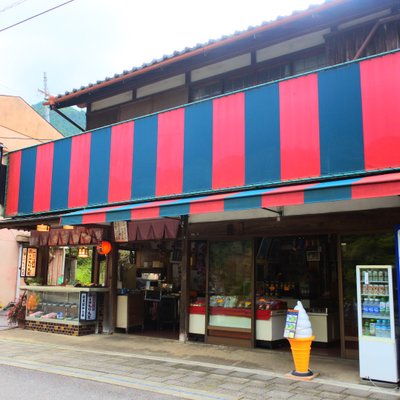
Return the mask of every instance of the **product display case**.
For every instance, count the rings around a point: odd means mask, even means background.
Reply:
[[[394,293],[393,270],[392,266],[357,266],[357,283],[358,317],[359,350],[360,368],[360,377],[366,379],[393,382],[399,382],[399,372],[397,356],[397,336],[395,326]]]
[[[26,321],[63,324],[70,325],[79,325],[87,323],[94,323],[97,319],[97,294],[100,292],[108,292],[108,289],[102,288],[70,287],[34,286],[26,286],[20,288],[27,291]]]

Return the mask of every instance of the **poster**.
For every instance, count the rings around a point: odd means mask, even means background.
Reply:
[[[20,277],[36,277],[37,261],[37,249],[35,248],[30,247],[28,248],[23,248],[22,251],[21,262],[20,273]]]
[[[36,276],[37,258],[37,249],[35,248],[28,248],[27,251],[26,269],[26,273],[25,276],[28,277],[34,277]]]
[[[85,292],[81,292],[80,295],[80,300],[79,317],[80,321],[95,321],[97,316],[97,293]]]
[[[114,233],[114,238],[115,242],[127,242],[128,240],[128,232],[127,221],[117,221],[113,223]]]
[[[286,320],[285,324],[284,333],[283,337],[291,339],[295,337],[295,334],[298,317],[298,310],[289,309],[287,312]]]
[[[25,277],[26,271],[26,263],[27,253],[27,249],[25,246],[22,250],[21,264],[20,273],[20,277]]]

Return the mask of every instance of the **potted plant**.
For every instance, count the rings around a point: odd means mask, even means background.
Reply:
[[[8,310],[7,317],[9,325],[13,325],[18,324],[18,326],[23,328],[25,324],[26,308],[26,290],[24,293],[20,295],[20,297],[16,303]]]

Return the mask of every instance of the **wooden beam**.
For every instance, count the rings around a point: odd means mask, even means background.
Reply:
[[[182,253],[181,276],[181,288],[180,311],[180,317],[179,340],[185,343],[188,339],[189,321],[188,315],[189,303],[189,293],[190,271],[190,256],[188,234],[188,216],[186,215],[181,217],[181,227]]]

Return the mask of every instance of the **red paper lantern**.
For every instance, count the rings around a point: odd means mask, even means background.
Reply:
[[[102,241],[101,244],[96,247],[97,251],[99,254],[104,255],[108,254],[111,250],[112,246],[110,242],[106,241]]]

